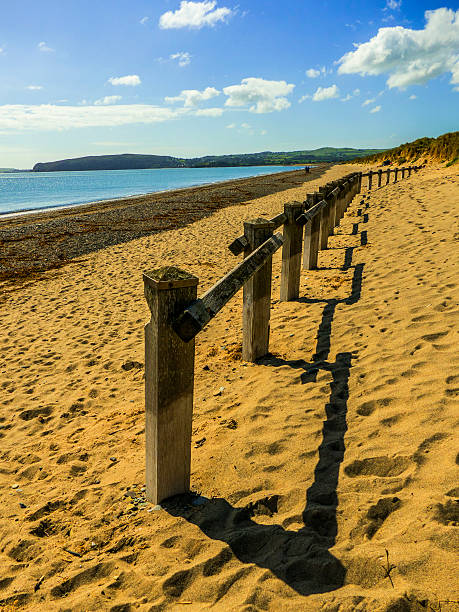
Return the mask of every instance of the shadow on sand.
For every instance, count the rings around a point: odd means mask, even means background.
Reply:
[[[198,526],[207,537],[227,543],[231,550],[224,549],[217,559],[209,561],[209,575],[219,570],[215,567],[229,561],[232,552],[241,562],[268,569],[278,578],[301,595],[307,595],[332,591],[344,584],[346,570],[339,560],[330,553],[330,548],[335,544],[337,533],[337,520],[336,515],[338,503],[337,489],[340,466],[344,458],[345,449],[344,438],[347,428],[347,402],[349,395],[348,384],[353,355],[348,352],[337,353],[335,362],[328,361],[333,320],[337,304],[353,305],[360,299],[363,273],[363,263],[355,266],[350,296],[344,299],[319,300],[303,298],[297,301],[305,304],[325,302],[317,337],[316,351],[311,363],[303,360],[288,361],[272,356],[259,360],[258,364],[270,367],[285,365],[302,370],[301,379],[303,384],[315,382],[319,370],[327,370],[332,374],[331,393],[325,407],[326,419],[323,424],[322,439],[319,448],[319,458],[314,471],[314,481],[306,492],[305,508],[301,515],[305,526],[297,531],[288,530],[289,521],[284,521],[283,525],[259,525],[251,518],[258,514],[274,515],[277,510],[279,496],[273,495],[241,508],[233,507],[226,499],[215,498],[196,508],[192,503],[201,502],[203,498],[194,499],[191,495],[174,497],[161,504],[171,515],[181,517]],[[183,570],[168,579],[165,589],[177,596],[186,588],[188,570]],[[350,269],[354,247],[346,249],[342,270]]]

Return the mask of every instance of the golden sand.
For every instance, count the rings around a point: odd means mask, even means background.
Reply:
[[[0,399],[0,609],[142,612],[164,610],[382,612],[429,610],[457,611],[458,539],[457,368],[457,325],[458,297],[454,250],[458,218],[459,168],[428,168],[398,183],[355,198],[326,250],[319,254],[319,270],[302,272],[299,301],[279,303],[280,253],[274,255],[271,355],[254,365],[240,362],[242,296],[238,294],[198,337],[192,451],[192,489],[206,498],[201,505],[170,503],[158,510],[143,501],[144,469],[143,326],[150,315],[144,298],[141,271],[169,263],[200,276],[200,294],[237,263],[226,247],[241,232],[243,219],[278,214],[286,201],[304,199],[305,193],[356,168],[337,165],[315,182],[222,209],[190,225],[103,249],[61,268],[2,286],[2,312]]]

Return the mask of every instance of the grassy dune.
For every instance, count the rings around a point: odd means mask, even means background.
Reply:
[[[389,161],[396,164],[402,164],[408,162],[432,163],[445,162],[449,166],[459,161],[459,131],[444,134],[436,138],[430,138],[426,137],[418,139],[412,142],[403,144],[395,148],[386,151],[355,159],[355,163],[381,163],[384,161]]]

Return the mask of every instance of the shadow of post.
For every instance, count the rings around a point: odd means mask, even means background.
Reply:
[[[325,407],[326,419],[323,424],[322,438],[318,451],[319,457],[314,472],[314,481],[306,492],[306,501],[302,516],[304,526],[297,531],[289,530],[288,526],[298,519],[285,520],[282,525],[260,525],[252,519],[257,514],[275,515],[279,497],[275,495],[259,500],[244,507],[234,507],[225,499],[215,498],[195,507],[196,498],[191,495],[179,496],[165,501],[162,505],[171,515],[181,517],[199,527],[206,536],[226,543],[234,554],[241,562],[268,569],[278,578],[301,595],[327,592],[335,590],[344,584],[346,570],[339,560],[330,553],[330,548],[335,544],[337,533],[338,482],[340,466],[344,458],[345,450],[344,436],[347,430],[347,403],[349,395],[349,380],[353,355],[349,352],[338,352],[335,362],[328,362],[333,318],[338,304],[353,305],[360,299],[364,264],[357,264],[354,268],[351,290],[347,298],[326,300],[318,330],[316,348],[311,362],[300,360],[289,361],[270,355],[258,361],[260,365],[271,367],[286,365],[303,371],[300,376],[302,384],[315,383],[319,370],[328,370],[332,374],[331,393]],[[188,570],[182,570],[166,581],[164,588],[179,597],[186,587]],[[351,267],[354,246],[346,249],[342,271]],[[225,549],[213,563],[225,564],[233,556]],[[325,300],[299,298],[299,303],[317,303]],[[215,572],[213,565],[207,571]]]

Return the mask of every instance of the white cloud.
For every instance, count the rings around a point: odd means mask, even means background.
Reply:
[[[261,135],[263,136],[267,134],[267,130],[264,129],[260,131],[260,135]]]
[[[43,41],[44,42],[39,42],[37,46],[40,51],[45,52],[53,52],[54,50],[54,49],[50,47]]]
[[[173,60],[177,60],[180,67],[184,67],[190,64],[191,60],[191,54],[188,52],[179,52],[169,55],[169,59]]]
[[[17,131],[34,130],[45,131],[49,130],[56,131],[65,129],[95,127],[111,127],[136,123],[149,124],[171,120],[185,115],[188,111],[184,109],[173,109],[147,105],[127,105],[107,106],[103,105],[73,106],[64,106],[50,104],[46,105],[0,105],[0,130],[12,130]]]
[[[306,71],[306,76],[308,76],[310,78],[317,78],[321,74],[320,70],[318,70],[311,68]]]
[[[223,113],[223,109],[219,108],[207,108],[205,109],[199,109],[194,112],[196,116],[217,117],[221,116]]]
[[[176,103],[183,102],[185,107],[192,107],[203,101],[205,101],[217,96],[222,92],[213,87],[207,87],[204,91],[194,90],[183,90],[178,96],[170,97],[166,97],[165,101],[169,103]]]
[[[119,95],[113,95],[111,96],[106,96],[102,98],[95,101],[94,105],[98,106],[105,105],[110,105],[114,104],[123,98]]]
[[[233,10],[226,7],[216,8],[217,2],[214,0],[208,0],[201,2],[182,0],[180,4],[180,8],[175,11],[169,11],[160,16],[159,25],[161,29],[184,28],[192,28],[199,29],[205,26],[213,27],[219,22],[224,21],[233,14]]]
[[[386,10],[395,10],[400,9],[402,2],[402,0],[387,0],[386,5]]]
[[[317,102],[329,99],[337,98],[339,95],[339,89],[335,84],[331,86],[323,88],[324,87],[319,87],[313,95],[312,99]]]
[[[146,24],[149,19],[149,17],[147,16],[144,17],[139,20],[139,23],[143,25]]]
[[[228,129],[233,129],[237,127],[235,123],[230,123],[232,124],[229,124],[225,127]]]
[[[356,97],[360,95],[360,89],[356,88],[358,89],[354,89],[352,93],[348,93],[344,98],[341,98],[341,101],[346,102],[353,98],[354,97]]]
[[[414,84],[424,84],[436,77],[448,72],[452,73],[451,84],[459,84],[459,9],[456,11],[445,8],[439,9],[425,12],[426,26],[421,30],[414,30],[400,26],[380,28],[377,34],[367,42],[355,45],[356,49],[346,54],[339,59],[340,66],[338,72],[342,74],[378,75],[389,74],[387,85],[391,88],[396,87],[402,89]]]
[[[32,91],[36,91],[44,89],[43,88],[43,86],[37,85],[30,85],[26,87],[28,88],[27,89]]]
[[[0,54],[4,53],[4,48],[2,47],[0,47]]]
[[[371,98],[373,99],[369,99],[365,100],[362,104],[362,107],[368,106],[376,101],[376,98]]]
[[[382,107],[379,105],[375,107],[370,110],[370,113],[376,113],[380,111]]]
[[[247,123],[242,123],[241,126],[241,128],[246,129],[251,129],[251,125]]]
[[[410,101],[411,100],[415,100],[417,97],[417,96],[413,94],[414,95],[409,96]]]
[[[313,96],[307,94],[303,95],[299,100],[299,103],[303,103],[304,102],[308,99],[313,98],[311,97]]]
[[[226,87],[222,90],[228,98],[225,103],[226,106],[235,107],[249,106],[249,111],[255,113],[266,113],[283,110],[289,107],[290,103],[286,98],[293,90],[295,85],[289,84],[285,81],[271,81],[260,78],[249,77],[242,80],[240,84]]]
[[[108,79],[109,83],[115,86],[121,85],[126,86],[137,86],[141,84],[141,80],[138,75],[127,75],[120,77],[112,77]]]

